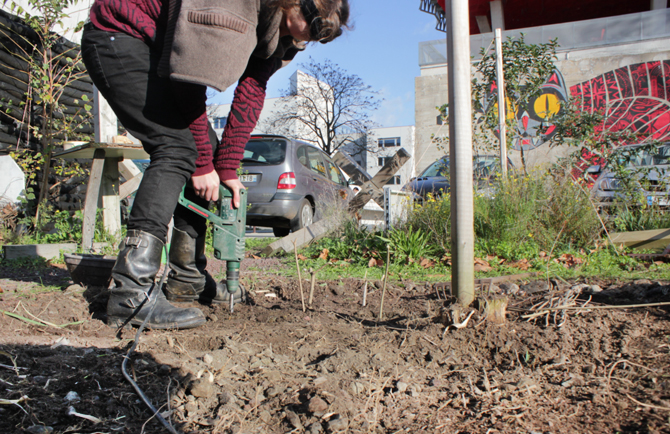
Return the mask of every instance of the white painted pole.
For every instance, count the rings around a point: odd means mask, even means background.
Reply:
[[[470,46],[468,0],[446,0],[448,68],[449,106],[450,162],[452,274],[452,289],[460,304],[467,306],[474,300],[474,229],[472,134],[471,81]]]
[[[506,133],[506,105],[504,87],[503,60],[502,45],[502,32],[500,28],[496,28],[495,31],[496,68],[497,95],[498,99],[498,112],[500,147],[500,153],[501,171],[503,179],[506,179],[507,175],[507,156]]]

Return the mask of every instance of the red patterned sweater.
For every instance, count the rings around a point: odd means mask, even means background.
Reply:
[[[207,174],[216,169],[221,180],[237,179],[236,171],[243,155],[244,148],[257,122],[264,103],[267,82],[276,69],[276,59],[263,59],[252,57],[236,87],[230,113],[223,134],[221,143],[213,157],[208,132],[208,122],[206,112],[206,86],[192,84],[173,82],[173,88],[181,109],[188,122],[195,141],[198,152],[194,176]],[[156,44],[157,35],[161,35],[166,23],[167,17],[168,0],[96,0],[90,11],[91,22],[99,29],[114,32],[122,32],[143,40],[150,46]]]

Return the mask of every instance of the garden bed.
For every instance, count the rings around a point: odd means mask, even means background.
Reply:
[[[303,313],[298,281],[271,272],[287,267],[276,259],[244,260],[241,279],[250,291],[251,304],[236,307],[232,316],[225,306],[201,307],[209,319],[205,326],[189,331],[146,331],[128,369],[151,400],[184,433],[253,433],[319,432],[386,433],[406,432],[499,433],[538,432],[670,432],[670,339],[668,306],[655,306],[638,309],[606,309],[539,316],[532,322],[521,317],[548,297],[564,297],[577,282],[521,282],[518,292],[512,285],[506,325],[493,325],[484,320],[482,309],[475,312],[465,328],[444,330],[449,314],[443,294],[424,282],[389,283],[382,321],[377,321],[382,283],[370,281],[367,307],[361,307],[363,280],[350,278],[316,282],[314,308]],[[102,321],[106,295],[102,288],[69,286],[67,270],[52,267],[41,284],[32,269],[2,269],[0,310],[48,324],[38,325],[7,315],[0,316],[1,364],[18,369],[0,369],[0,398],[16,400],[18,405],[0,405],[0,432],[21,432],[36,424],[53,427],[54,433],[79,432],[165,433],[144,406],[119,370],[135,332],[123,331],[120,341]],[[667,282],[590,280],[574,303],[609,306],[670,301]],[[222,262],[211,260],[210,269],[217,275],[224,269]]]

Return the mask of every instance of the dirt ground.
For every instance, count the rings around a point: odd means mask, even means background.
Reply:
[[[599,281],[579,282],[541,281],[485,286],[480,296],[493,300],[508,293],[506,323],[497,325],[480,300],[475,310],[453,311],[443,289],[424,282],[390,282],[386,288],[383,321],[378,321],[383,283],[368,282],[367,307],[362,307],[364,281],[344,277],[341,281],[316,282],[312,309],[303,312],[298,281],[271,272],[283,266],[277,259],[249,259],[242,264],[242,280],[249,292],[249,301],[230,314],[225,306],[200,306],[208,317],[207,325],[189,331],[145,331],[127,369],[150,400],[180,433],[619,433],[670,433],[670,306],[649,306],[645,308],[542,311],[549,306],[613,306],[670,301],[670,283],[651,280],[631,282]],[[153,417],[122,373],[121,365],[136,333],[132,330],[117,331],[104,324],[105,288],[73,286],[65,269],[54,267],[45,272],[0,266],[0,408],[0,433],[158,433],[169,432]],[[213,260],[209,267],[219,274],[222,264]],[[40,291],[44,285],[55,285],[62,290]],[[462,329],[445,325],[464,322],[469,319]],[[306,299],[310,285],[307,278],[303,282]]]

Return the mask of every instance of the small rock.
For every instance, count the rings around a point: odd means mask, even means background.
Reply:
[[[196,397],[203,398],[207,398],[213,395],[215,391],[213,383],[209,382],[209,379],[201,378],[194,381],[191,386],[190,391],[191,395]]]
[[[36,425],[34,425],[26,429],[26,432],[32,434],[50,434],[53,432],[53,428],[50,426]]]
[[[365,391],[365,385],[359,382],[352,382],[350,386],[351,393],[354,395],[358,395],[364,393]]]
[[[515,295],[519,293],[520,292],[520,288],[517,284],[513,283],[501,283],[498,285],[501,291],[505,294],[511,295]]]
[[[79,396],[76,392],[72,391],[71,391],[67,393],[64,399],[69,402],[76,402],[80,401],[80,397]]]
[[[328,405],[321,397],[316,396],[309,400],[308,409],[309,412],[315,414],[320,414],[324,413],[327,409]]]
[[[398,381],[396,384],[397,391],[401,393],[402,393],[406,392],[408,388],[408,384],[401,381]]]
[[[74,285],[69,285],[65,290],[65,292],[81,292],[85,290],[81,285],[77,284],[72,284]]]
[[[271,388],[266,389],[265,393],[268,398],[271,398],[277,396],[280,392],[277,388],[273,387],[269,387]]]
[[[590,294],[594,294],[602,292],[604,290],[598,285],[590,285],[586,292]]]
[[[303,426],[298,415],[293,412],[289,410],[286,410],[286,415],[289,422],[294,428],[301,430],[303,429]]]
[[[516,383],[516,387],[517,387],[522,390],[527,388],[532,389],[537,387],[537,385],[535,381],[530,377],[523,377]]]
[[[322,432],[323,432],[323,426],[318,421],[316,422],[315,422],[310,426],[309,433],[312,434],[318,434]]]
[[[207,365],[211,365],[214,359],[212,355],[208,354],[206,354],[203,356],[203,360]]]
[[[345,294],[345,289],[343,285],[337,284],[339,285],[334,285],[331,287],[331,291],[334,295],[339,296],[341,296]]]
[[[169,375],[171,371],[171,367],[167,365],[161,365],[159,369],[158,370],[158,374],[162,376],[164,376]]]
[[[327,424],[328,429],[332,431],[343,431],[347,429],[348,427],[348,420],[345,418],[339,417],[339,415],[336,415],[335,418],[328,421]]]
[[[189,402],[184,405],[185,410],[189,413],[192,413],[197,412],[198,408],[198,406],[196,402]]]
[[[218,317],[214,314],[210,314],[207,319],[212,322],[214,322],[218,321]]]
[[[234,404],[236,400],[235,396],[228,392],[224,392],[219,395],[219,403],[222,405],[230,404]]]
[[[323,376],[316,378],[314,381],[314,385],[319,385],[324,383],[327,382],[328,378],[324,376]],[[319,366],[321,366],[320,364]]]
[[[268,410],[263,410],[259,413],[259,417],[264,423],[269,424],[270,424],[272,417],[271,419],[271,415]]]

